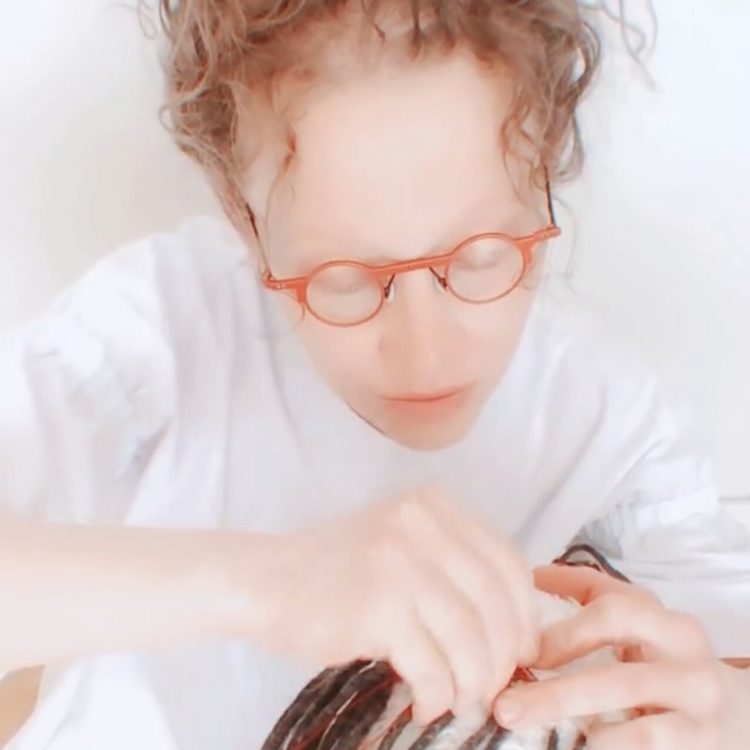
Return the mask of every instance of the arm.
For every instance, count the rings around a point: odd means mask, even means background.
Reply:
[[[220,534],[120,528],[141,489],[143,475],[174,415],[173,349],[164,334],[151,284],[106,261],[88,282],[83,282],[45,315],[18,331],[0,338],[0,615],[0,671],[114,649],[144,648],[194,639],[221,626],[225,603],[218,592],[209,599],[207,578],[221,576],[217,551],[223,538]]]
[[[241,632],[253,638],[254,601],[259,585],[270,542],[267,538],[224,532],[113,528],[89,526],[4,523],[0,531],[0,671],[10,671],[27,666],[91,655],[102,651],[143,649],[184,644],[204,638]],[[231,571],[242,569],[240,578]],[[235,583],[242,578],[242,591]]]

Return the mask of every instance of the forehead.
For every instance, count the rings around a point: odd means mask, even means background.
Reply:
[[[523,164],[503,155],[500,131],[512,98],[512,84],[497,71],[483,70],[469,54],[456,53],[444,58],[383,67],[343,84],[317,87],[305,100],[292,122],[296,143],[295,159],[273,193],[269,219],[279,247],[314,248],[327,243],[345,243],[351,252],[360,247],[363,253],[379,253],[386,246],[391,257],[407,257],[440,249],[451,239],[460,239],[462,232],[498,228],[504,219],[516,216],[525,203]]]

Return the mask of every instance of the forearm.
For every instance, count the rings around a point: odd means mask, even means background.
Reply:
[[[270,542],[255,537],[221,532],[90,527],[41,524],[1,524],[0,535],[0,671],[9,671],[26,666],[91,655],[102,651],[135,650],[185,644],[212,636],[241,631],[253,636],[252,577],[263,569],[263,552]],[[240,551],[243,575],[229,571]],[[243,591],[235,586],[241,580]]]

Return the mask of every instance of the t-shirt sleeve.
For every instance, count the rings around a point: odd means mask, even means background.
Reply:
[[[61,522],[117,522],[122,519],[136,491],[141,473],[170,415],[171,358],[155,312],[148,284],[134,269],[116,259],[106,261],[60,299],[46,314],[17,331],[0,336],[0,514],[7,518]]]
[[[690,437],[694,432],[688,420],[672,406],[664,403],[653,386],[647,386],[652,392],[640,394],[639,402],[642,446],[639,456],[618,485],[614,498],[604,511],[584,526],[574,541],[590,544],[606,556],[612,565],[632,580],[657,594],[667,607],[691,614],[702,621],[720,657],[750,657],[750,532],[723,507],[717,496],[711,465]]]

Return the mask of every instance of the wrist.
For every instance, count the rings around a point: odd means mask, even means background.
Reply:
[[[203,634],[210,637],[244,638],[263,641],[277,622],[283,585],[281,572],[288,552],[284,536],[236,532],[214,531],[193,574],[192,587],[203,611],[202,626]]]

